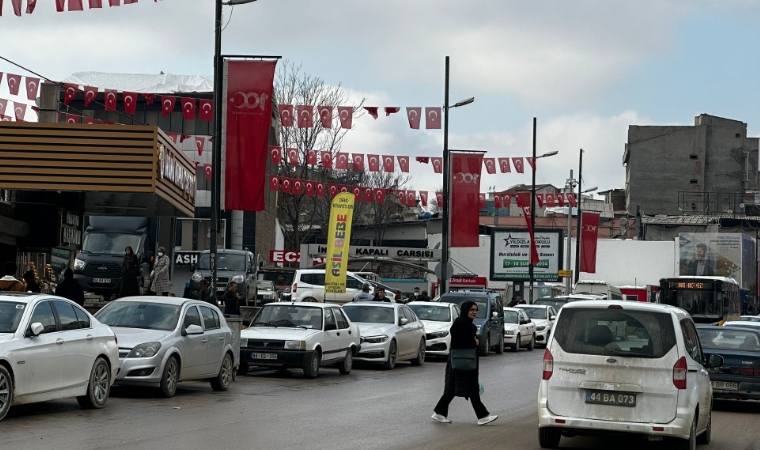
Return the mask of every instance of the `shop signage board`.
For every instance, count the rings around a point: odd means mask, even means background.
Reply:
[[[60,231],[59,246],[70,246],[81,247],[82,243],[82,233],[83,215],[78,213],[62,209],[60,211]]]
[[[174,263],[175,267],[190,267],[198,264],[198,259],[201,252],[199,251],[174,251]]]
[[[300,263],[300,252],[298,251],[274,250],[270,250],[269,263],[278,263],[293,264]],[[312,258],[312,262],[315,264],[321,264],[325,263],[325,258]]]
[[[68,268],[71,257],[71,250],[60,248],[55,248],[55,247],[51,249],[51,260],[50,264],[56,275],[56,276],[60,274],[67,268]]]
[[[373,246],[350,246],[349,258],[361,258],[368,257],[389,258],[407,260],[431,260],[433,261],[441,259],[441,250],[435,249],[411,248],[395,247]],[[324,256],[327,252],[327,245],[317,244],[309,244],[308,248],[310,256]]]
[[[529,281],[530,251],[530,235],[526,229],[497,229],[492,233],[490,260],[490,281]],[[534,266],[534,280],[555,282],[560,280],[560,272],[562,257],[562,230],[545,230],[537,229],[534,234],[540,262]]]

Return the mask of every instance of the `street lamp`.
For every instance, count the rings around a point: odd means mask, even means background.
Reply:
[[[444,132],[443,155],[443,187],[442,198],[443,202],[442,245],[441,270],[440,295],[443,295],[446,291],[448,276],[449,278],[448,267],[450,246],[449,229],[449,218],[450,198],[449,194],[450,184],[450,170],[448,140],[448,130],[449,122],[448,118],[450,109],[460,107],[473,103],[475,99],[472,97],[462,100],[453,105],[449,105],[449,56],[445,56],[445,82],[444,105]]]
[[[598,190],[598,187],[594,186],[596,187],[593,187],[583,191],[582,194],[594,192]]]
[[[571,270],[571,246],[572,224],[572,206],[568,202],[567,229],[566,255],[565,260],[566,270]],[[570,176],[566,182],[565,188],[567,193],[572,193],[575,187],[578,185],[578,181],[573,178],[573,170],[570,170]],[[566,278],[566,295],[570,295],[572,290],[572,275]]]

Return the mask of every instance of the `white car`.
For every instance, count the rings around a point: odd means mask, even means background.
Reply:
[[[298,269],[295,273],[291,287],[291,297],[289,301],[302,302],[314,302],[325,303],[323,302],[342,304],[352,301],[355,295],[361,291],[363,285],[366,281],[350,272],[347,273],[346,280],[346,292],[341,294],[325,293],[325,269]]]
[[[113,382],[119,369],[117,341],[113,332],[76,304],[68,300],[50,295],[14,294],[0,294],[0,421],[4,418],[12,405],[31,403],[74,397],[82,407],[98,409],[106,405]]]
[[[557,313],[553,307],[549,305],[517,305],[517,308],[522,309],[528,316],[535,325],[536,345],[542,345],[545,347],[556,319]]]
[[[427,356],[449,356],[451,342],[450,329],[454,321],[459,315],[459,310],[458,305],[451,303],[411,302],[407,305],[416,315],[421,321],[425,329],[426,349]]]
[[[760,329],[760,322],[740,320],[741,321],[727,321],[723,323],[723,326],[734,326],[751,328],[756,329]]]
[[[652,440],[673,439],[671,448],[694,450],[697,443],[710,443],[711,432],[712,388],[707,368],[718,368],[724,363],[719,355],[704,356],[695,326],[689,315],[681,309],[665,305],[635,302],[603,300],[570,303],[561,309],[543,359],[543,371],[538,396],[539,445],[544,448],[558,448],[562,436],[616,433],[645,436]]]
[[[509,347],[513,352],[518,352],[520,348],[525,347],[531,352],[534,348],[536,343],[536,324],[531,321],[526,312],[518,308],[504,307],[504,341],[505,347]]]
[[[398,361],[410,360],[412,364],[418,366],[424,363],[426,351],[425,334],[424,326],[411,309],[404,305],[392,303],[368,302],[343,305],[343,310],[352,322],[358,324],[361,335],[361,348],[355,359],[359,361],[371,363],[382,363],[384,369],[389,370],[393,369]]]
[[[750,315],[744,315],[740,317],[740,321],[745,322],[760,322],[760,316]]]
[[[267,304],[260,310],[249,327],[241,332],[241,372],[247,372],[250,366],[272,367],[283,373],[290,368],[301,368],[307,378],[316,378],[321,366],[337,366],[341,374],[349,374],[352,368],[354,355],[359,351],[361,338],[358,326],[349,320],[339,306],[328,304],[310,304],[290,302]]]

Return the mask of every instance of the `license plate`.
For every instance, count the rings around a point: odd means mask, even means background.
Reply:
[[[271,353],[257,353],[253,352],[255,353],[251,353],[251,358],[254,359],[277,360],[278,359],[277,354]]]
[[[103,278],[93,278],[92,282],[94,283],[101,284],[107,284],[111,283],[111,279]]]
[[[590,390],[586,392],[586,403],[616,406],[636,407],[636,393],[626,393],[606,391],[598,391]]]
[[[734,382],[712,381],[711,383],[713,388],[715,389],[730,390],[738,390],[738,383]]]

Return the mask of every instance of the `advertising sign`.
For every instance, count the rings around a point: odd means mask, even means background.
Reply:
[[[372,257],[383,257],[407,260],[428,260],[435,261],[441,259],[442,251],[438,249],[414,248],[394,247],[372,246],[352,246],[349,253],[349,257],[353,258]],[[327,246],[320,244],[309,244],[309,252],[310,256],[322,256],[327,254]]]
[[[529,281],[530,252],[530,233],[524,229],[498,229],[493,232],[491,243],[490,281]],[[535,241],[540,261],[534,265],[534,280],[543,281],[559,281],[559,273],[563,254],[562,249],[562,230],[544,230],[536,229],[535,234]]]
[[[752,289],[756,286],[755,261],[755,245],[754,238],[740,233],[679,233],[679,244],[680,276],[716,276],[732,278],[736,280],[742,288]]]
[[[346,293],[346,275],[348,264],[348,256],[350,245],[350,239],[355,196],[351,193],[339,193],[332,200],[328,233],[327,258],[327,264],[325,268],[325,293]]]

